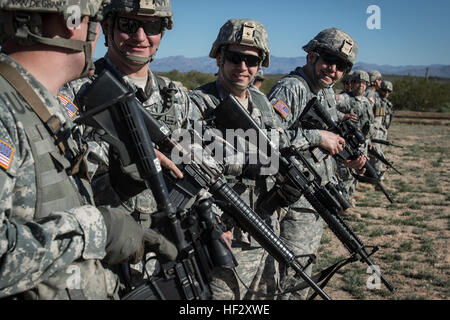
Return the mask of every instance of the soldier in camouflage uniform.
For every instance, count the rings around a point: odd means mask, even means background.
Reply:
[[[111,4],[112,10],[102,25],[108,47],[105,57],[95,62],[97,75],[105,69],[110,71],[132,90],[137,91],[137,96],[147,110],[165,125],[170,132],[176,129],[189,127],[189,120],[198,117],[185,91],[178,87],[170,80],[153,74],[149,68],[150,63],[153,59],[166,29],[173,29],[173,17],[170,0],[143,1],[135,0],[131,1],[113,0]],[[94,180],[97,203],[116,204],[122,203],[132,214],[146,226],[150,225],[150,214],[156,211],[156,204],[150,190],[145,190],[138,196],[130,198],[128,194],[118,194],[113,191],[127,191],[128,186],[124,186],[117,190],[111,190],[111,184],[107,173],[109,165],[107,144],[94,138],[91,142],[91,157],[96,159],[98,167],[91,169],[97,171]],[[77,103],[84,90],[93,82],[89,77],[66,84],[60,91],[60,95]],[[179,170],[171,163],[171,168],[180,176]]]
[[[149,68],[151,62],[167,29],[173,29],[173,15],[170,0],[163,0],[141,1],[112,0],[108,16],[102,23],[102,27],[108,49],[106,55],[95,62],[95,73],[100,74],[105,68],[131,90],[136,92],[137,97],[145,108],[157,119],[164,124],[169,132],[190,127],[189,120],[199,118],[198,113],[184,90],[167,78],[156,76]],[[146,227],[151,227],[151,215],[157,211],[157,206],[151,190],[134,189],[127,179],[117,179],[109,174],[109,147],[107,143],[99,140],[94,131],[89,138],[90,171],[95,172],[92,184],[96,203],[104,205],[120,206],[124,208],[141,224]],[[94,78],[83,78],[66,84],[60,91],[60,98],[73,101],[77,104],[84,91],[92,82]],[[177,177],[181,178],[183,173],[167,158],[161,153],[155,150],[162,166],[172,170]],[[172,247],[172,244],[161,238],[162,246]],[[142,264],[131,266],[142,272]],[[150,272],[153,267],[154,259],[147,267]]]
[[[385,129],[385,134],[383,138],[381,139],[385,140],[388,140],[388,130],[392,122],[393,116],[393,105],[388,99],[390,95],[393,91],[393,86],[392,82],[384,80],[381,84],[379,92],[382,104],[382,107],[385,108],[385,116],[382,122],[382,124]]]
[[[382,76],[380,72],[376,70],[373,70],[368,72],[370,80],[370,87],[366,91],[364,95],[371,101],[373,110],[374,118],[374,129],[373,138],[377,139],[381,139],[386,135],[386,131],[382,124],[386,114],[386,111],[382,104],[381,99],[379,94],[379,90],[381,86],[382,80]],[[374,157],[371,157],[370,160],[371,163],[380,175],[380,179],[383,180],[384,176],[385,167],[383,163]],[[384,146],[377,144],[373,146],[380,155],[384,156]]]
[[[319,129],[302,129],[299,118],[308,102],[314,97],[318,98],[328,111],[334,120],[343,119],[344,115],[336,110],[336,103],[332,86],[346,73],[350,71],[355,61],[357,53],[357,44],[347,33],[335,28],[331,28],[322,31],[303,48],[307,53],[307,65],[298,68],[277,82],[271,90],[268,96],[290,138],[291,143],[300,150],[304,151],[306,157],[322,177],[322,185],[330,181],[336,182],[336,164],[332,156],[316,157],[316,150],[320,147],[332,155],[342,151],[345,142],[343,138],[329,131]],[[317,252],[322,234],[323,221],[303,196],[299,201],[290,207],[280,224],[281,236],[294,250],[297,255],[312,254]],[[287,274],[280,269],[282,289],[298,283],[291,272]],[[310,288],[283,297],[283,299],[305,299]],[[365,162],[365,158],[361,157],[356,160],[346,164],[358,170],[362,168]],[[310,275],[313,267],[310,265],[305,271]]]
[[[262,85],[266,78],[265,79],[264,74],[262,70],[260,70],[262,69],[258,70],[255,76],[252,84],[259,90],[260,90]]]
[[[348,110],[345,111],[356,115],[358,125],[357,125],[360,130],[364,131],[363,128],[367,128],[366,135],[366,142],[362,145],[360,150],[364,155],[368,156],[368,149],[370,142],[371,135],[373,134],[373,122],[374,122],[371,102],[363,95],[369,82],[369,76],[366,71],[358,70],[353,72],[350,80],[352,89],[350,93],[346,94],[347,98],[347,104]],[[356,185],[356,179],[351,174],[348,168],[342,165],[338,161],[338,178],[342,181],[348,200],[352,199],[354,196]],[[342,105],[341,106],[341,111],[344,111]],[[353,200],[351,204],[355,204]]]
[[[2,117],[0,124],[0,223],[0,297],[12,296],[16,298],[37,299],[104,299],[117,297],[117,277],[103,265],[111,265],[128,260],[135,261],[143,255],[144,231],[134,220],[121,212],[105,207],[94,207],[83,152],[84,146],[70,116],[74,109],[61,106],[56,97],[58,88],[68,81],[89,74],[93,68],[91,52],[97,40],[97,21],[102,18],[104,1],[47,1],[44,6],[37,2],[32,6],[0,0],[0,42],[2,49],[0,56],[0,110]],[[81,14],[78,28],[68,28],[70,5],[77,5]]]
[[[191,91],[190,97],[200,110],[204,119],[210,119],[213,110],[230,95],[233,95],[263,129],[269,129],[281,127],[265,95],[250,84],[257,72],[262,66],[268,67],[270,60],[270,54],[267,35],[264,25],[257,21],[246,19],[230,19],[222,26],[209,54],[210,58],[215,58],[219,69],[216,81],[204,85]],[[260,293],[274,292],[277,280],[277,275],[274,262],[253,238],[232,223],[225,214],[221,216],[228,225],[228,229],[233,231],[232,250],[239,264],[234,272],[230,269],[219,268],[214,275],[211,285],[214,299],[250,299],[259,298],[251,292],[256,290]],[[266,175],[257,177],[245,174],[246,167],[236,163],[229,163],[225,162],[227,181],[250,207],[255,208],[257,196],[269,188]],[[276,216],[264,217],[277,231]],[[224,132],[226,128],[217,127]]]

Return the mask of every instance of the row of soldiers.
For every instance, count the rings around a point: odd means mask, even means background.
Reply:
[[[379,174],[380,180],[384,180],[385,166],[379,159],[374,156],[370,156],[371,152],[375,152],[385,158],[384,153],[385,144],[380,144],[372,143],[372,139],[387,141],[388,137],[388,130],[391,124],[393,116],[393,104],[387,99],[393,90],[393,85],[391,81],[383,80],[380,72],[376,70],[369,71],[357,70],[349,73],[342,78],[343,90],[341,93],[336,95],[337,107],[341,112],[353,114],[354,121],[357,121],[359,129],[363,131],[366,135],[366,143],[361,147],[361,151],[370,158],[370,161]],[[345,167],[339,165],[339,178],[342,183],[348,199],[355,205],[354,195],[357,181]]]
[[[149,68],[160,42],[174,23],[170,0],[134,1],[48,1],[44,4],[0,0],[0,40],[2,47],[0,58],[0,149],[2,158],[0,173],[0,257],[0,296],[21,299],[120,299],[126,290],[120,270],[124,262],[134,269],[141,269],[144,253],[152,252],[166,260],[176,260],[179,253],[169,236],[153,229],[153,216],[159,209],[151,191],[136,172],[136,166],[123,164],[111,146],[102,139],[103,133],[75,123],[86,91],[103,70],[107,70],[121,83],[135,93],[141,105],[165,126],[167,132],[183,129],[191,130],[195,121],[205,122],[223,132],[228,129],[213,121],[208,122],[216,107],[230,95],[235,97],[261,128],[274,131],[279,148],[289,146],[301,151],[321,177],[321,183],[337,183],[336,162],[332,156],[342,151],[346,142],[341,136],[322,128],[302,128],[300,118],[308,102],[317,96],[335,122],[354,117],[351,112],[345,113],[338,110],[332,86],[353,68],[358,50],[356,41],[344,31],[334,28],[322,30],[302,48],[307,54],[307,62],[276,83],[267,97],[251,84],[258,70],[271,64],[267,33],[263,23],[249,19],[230,19],[221,28],[209,54],[218,64],[217,80],[201,86],[188,94],[169,79],[155,75]],[[216,267],[209,283],[213,299],[254,299],[258,298],[305,299],[309,289],[276,295],[300,282],[294,272],[270,256],[252,236],[238,226],[230,216],[215,208],[223,223],[223,238],[227,240],[238,265],[234,268]],[[309,255],[318,252],[324,222],[299,190],[284,184],[279,192],[282,202],[274,214],[261,217],[291,247],[304,266]],[[222,164],[227,181],[252,209],[256,209],[257,199],[278,182],[276,173],[264,174],[264,165],[224,160]],[[184,175],[165,152],[155,148],[160,165],[182,180]],[[93,63],[92,54],[100,32],[99,21],[107,47],[107,55]],[[356,159],[343,161],[340,165],[359,174],[364,173],[365,155]],[[67,22],[70,17],[69,5],[78,4],[82,18],[77,28],[71,28]],[[328,151],[323,157],[316,157],[319,148]],[[310,263],[305,271],[310,275],[313,267]],[[207,191],[199,197],[209,197]]]

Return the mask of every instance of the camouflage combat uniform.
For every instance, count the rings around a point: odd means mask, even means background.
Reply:
[[[373,70],[368,72],[371,81],[373,86],[366,89],[364,96],[368,98],[372,104],[372,108],[374,117],[374,126],[373,139],[380,139],[384,140],[387,131],[383,126],[383,121],[386,114],[386,110],[382,104],[381,98],[377,90],[380,88],[374,86],[373,82],[380,80],[382,76],[380,72],[376,70]],[[377,172],[381,174],[381,179],[384,179],[383,174],[385,170],[385,167],[383,163],[374,157],[371,157],[370,160],[371,163],[377,171]],[[384,145],[376,144],[372,146],[380,155],[384,156]]]
[[[283,126],[289,136],[291,144],[303,152],[305,156],[321,177],[321,184],[324,185],[328,182],[337,183],[336,172],[337,168],[335,160],[331,156],[316,152],[321,142],[320,128],[314,129],[303,129],[299,118],[307,104],[313,97],[317,97],[334,121],[342,120],[344,114],[337,110],[334,91],[331,87],[317,88],[302,68],[298,67],[287,76],[279,80],[270,91],[268,95],[270,102],[280,118]],[[323,229],[323,221],[303,195],[295,204],[291,205],[280,222],[281,237],[294,251],[298,255],[315,254],[319,247]],[[357,52],[357,44],[347,33],[335,28],[330,28],[322,31],[302,49],[307,52],[318,52],[325,51],[346,61],[350,70],[355,60]],[[280,268],[282,290],[301,282],[295,278],[292,270],[285,271]],[[281,299],[306,299],[309,288],[300,291],[286,294]],[[312,271],[312,264],[304,270],[309,276]],[[306,258],[302,258],[301,262],[306,265]],[[315,123],[314,119],[308,119]]]
[[[104,268],[99,260],[105,256],[106,228],[100,213],[93,205],[89,183],[80,175],[67,175],[65,170],[70,166],[80,147],[76,142],[77,130],[70,131],[74,126],[67,110],[62,107],[53,95],[19,64],[4,54],[0,54],[0,61],[16,69],[34,90],[51,113],[59,118],[64,127],[70,135],[67,140],[68,150],[63,156],[42,122],[18,93],[4,78],[0,76],[0,110],[2,117],[0,124],[0,145],[3,159],[0,171],[0,219],[1,223],[0,250],[1,261],[0,270],[0,297],[24,293],[23,297],[37,299],[105,299],[115,294],[118,279],[109,271]]]
[[[368,130],[365,143],[361,145],[360,150],[364,155],[368,156],[368,147],[374,131],[374,119],[372,111],[372,105],[366,97],[362,96],[356,96],[352,93],[345,93],[340,96],[346,96],[347,104],[346,102],[348,113],[356,114],[358,118],[357,125],[360,130],[367,126]],[[356,185],[356,179],[350,174],[350,169],[338,161],[338,177],[341,182],[346,192],[347,197],[350,201],[354,196]],[[341,104],[340,108],[342,112],[344,109]]]
[[[260,293],[274,293],[278,283],[277,264],[257,242],[250,235],[234,225],[231,219],[226,217],[226,213],[221,217],[233,232],[232,249],[238,263],[236,270],[237,276],[229,269],[220,269],[216,271],[210,285],[215,299],[252,299],[259,298],[245,288],[241,281],[251,290]],[[246,178],[241,175],[243,169],[242,165],[231,163],[225,163],[227,181],[232,187],[251,208],[255,209],[258,196],[270,189],[273,185],[271,178],[262,176],[256,179],[252,177]],[[255,122],[263,129],[276,129],[283,144],[287,143],[285,137],[283,141],[283,134],[279,129],[281,125],[275,115],[266,97],[256,88],[251,85],[248,91],[248,111]],[[204,119],[210,118],[212,112],[229,94],[218,80],[197,88],[190,92],[190,96],[201,112]],[[272,226],[277,234],[278,226],[276,218],[273,214],[271,217],[264,217],[267,223]]]
[[[320,144],[321,138],[318,130],[303,130],[297,125],[299,117],[308,101],[317,96],[320,101],[326,108],[335,121],[338,119],[334,95],[328,89],[320,90],[314,89],[310,81],[301,68],[297,68],[292,74],[278,81],[271,90],[268,96],[272,105],[286,105],[289,109],[289,113],[280,116],[283,127],[287,131],[292,145],[303,150],[316,147]],[[280,236],[294,251],[296,255],[313,254],[318,251],[323,229],[323,221],[317,214],[304,196],[287,210],[283,209],[284,215],[280,223]],[[314,161],[309,151],[305,151],[305,155],[321,176],[324,184],[333,179],[336,169],[335,160],[329,156],[320,161]],[[288,275],[280,269],[282,288],[286,288],[298,282],[290,271]],[[308,292],[307,288],[299,292],[285,295],[283,299],[295,298],[304,299]],[[305,272],[310,275],[313,267],[309,266]],[[301,259],[302,264],[308,259]]]
[[[199,118],[198,111],[191,102],[186,92],[179,88],[168,79],[163,77],[157,77],[149,70],[147,85],[143,88],[138,88],[131,78],[127,76],[114,66],[107,56],[95,62],[97,74],[105,69],[112,70],[115,75],[133,90],[137,90],[137,95],[143,106],[171,132],[177,129],[186,129],[190,127],[190,120]],[[92,168],[91,171],[97,170],[93,180],[96,204],[119,204],[120,200],[115,192],[111,188],[107,174],[108,170],[108,144],[97,139],[93,136],[91,141],[89,141],[90,149],[90,162],[96,162],[97,168]],[[130,211],[139,220],[149,227],[150,221],[150,214],[156,212],[156,203],[152,195],[151,190],[145,190],[145,191],[121,204]],[[70,82],[62,87],[59,93],[60,94],[77,104],[85,89],[92,83],[92,79],[88,78],[84,78]],[[166,91],[173,91],[170,93]]]
[[[385,109],[385,116],[382,122],[382,124],[385,130],[385,135],[383,136],[383,140],[388,140],[388,130],[392,122],[393,116],[393,104],[386,98],[381,98],[382,107]]]
[[[190,92],[191,99],[197,106],[207,124],[212,115],[212,111],[223,101],[228,98],[231,93],[225,89],[226,84],[240,93],[240,97],[236,97],[254,120],[261,128],[270,130],[269,136],[273,143],[278,144],[274,139],[278,139],[281,144],[287,143],[288,139],[284,136],[277,119],[265,95],[251,85],[252,78],[248,86],[240,85],[228,79],[225,69],[226,60],[224,56],[230,45],[237,45],[250,47],[258,50],[260,59],[258,69],[269,66],[270,60],[270,52],[267,33],[264,25],[258,21],[247,19],[229,19],[221,28],[209,54],[211,58],[216,59],[220,56],[218,79],[214,82],[206,84]],[[221,268],[217,268],[210,285],[212,290],[214,299],[252,299],[263,298],[262,294],[273,294],[278,284],[277,262],[248,234],[236,226],[233,220],[228,217],[225,212],[222,217],[229,230],[233,231],[233,239],[231,245],[238,264],[236,270]],[[260,170],[261,162],[251,169],[246,162],[235,162],[226,157],[223,161],[227,180],[232,187],[251,208],[255,209],[258,195],[264,193],[272,186],[269,175],[277,173]],[[247,154],[257,151],[256,146],[247,141],[243,137],[239,137],[238,143],[245,148]],[[262,218],[278,233],[278,227],[275,215]],[[220,123],[213,123],[222,133],[225,138],[226,128],[221,127]],[[266,299],[274,296],[265,296]]]
[[[393,116],[393,104],[386,97],[382,99],[380,95],[382,108],[384,108],[385,112],[385,116],[383,120],[382,119],[382,124],[386,131],[383,140],[388,140],[388,130],[392,122]],[[388,81],[382,81],[381,85],[380,90],[389,91],[387,92],[392,93],[393,90],[393,86],[392,82]]]

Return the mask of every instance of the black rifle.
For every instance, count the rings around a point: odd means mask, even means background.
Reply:
[[[292,147],[287,148],[280,153],[275,146],[270,151],[279,157],[280,163],[278,183],[265,195],[261,195],[258,200],[257,211],[265,215],[270,215],[279,207],[284,205],[283,188],[284,183],[301,191],[304,196],[327,224],[331,230],[342,243],[352,256],[345,263],[335,267],[328,268],[326,272],[317,275],[312,278],[325,279],[320,287],[324,287],[334,273],[347,263],[358,259],[368,264],[376,273],[389,290],[394,291],[393,287],[374,265],[370,259],[371,255],[377,251],[379,247],[374,247],[369,254],[366,250],[367,246],[363,243],[348,225],[339,217],[339,212],[349,207],[348,201],[341,195],[331,183],[324,186],[320,186],[320,178],[318,174],[301,152]],[[230,96],[214,110],[214,121],[218,122],[226,128],[247,130],[252,129],[257,132],[259,146],[273,146],[267,136],[234,97]],[[298,159],[304,167],[299,166]]]
[[[194,181],[197,186],[197,192],[203,188],[208,190],[212,195],[218,207],[231,216],[235,221],[239,227],[246,231],[272,256],[279,262],[288,266],[296,272],[296,275],[304,280],[303,287],[311,286],[316,293],[326,300],[330,299],[326,293],[303,271],[304,267],[298,262],[294,253],[273,231],[258,214],[253,211],[227,183],[225,178],[222,173],[211,175],[209,166],[204,164],[201,160],[197,159],[194,154],[190,156],[191,163],[184,165],[183,172],[187,177],[181,181],[177,180],[174,187],[177,191],[174,195],[174,199],[180,203],[184,202],[188,198],[192,197],[193,193],[189,196],[185,191],[186,189],[185,184],[191,185]],[[181,147],[178,143],[174,142],[163,128],[160,123],[144,110],[143,113],[145,122],[150,134],[158,146],[165,149],[174,149],[184,154],[189,153]]]
[[[142,115],[142,105],[124,85],[114,78],[110,72],[105,69],[87,89],[81,99],[82,107],[82,115],[75,122],[94,128],[104,141],[108,142],[119,154],[121,163],[125,166],[135,163],[138,169],[140,177],[145,181],[147,187],[151,189],[158,206],[158,214],[154,216],[164,228],[159,231],[175,243],[179,253],[175,262],[161,260],[160,272],[148,280],[151,289],[145,291],[141,286],[123,298],[146,299],[184,299],[188,300],[197,299],[209,299],[212,295],[208,283],[215,265],[232,265],[232,255],[224,240],[220,237],[222,233],[221,227],[211,209],[211,202],[207,200],[201,202],[187,212],[174,205],[168,190],[162,169],[156,157],[152,141]],[[126,286],[131,289],[129,274],[125,271]]]
[[[369,154],[373,156],[384,164],[389,168],[391,168],[396,172],[401,175],[403,174],[393,166],[392,163],[391,163],[382,155],[374,148],[373,147],[369,149]]]
[[[209,270],[218,265],[230,268],[235,266],[229,260],[229,252],[223,249],[223,240],[218,239],[217,232],[211,237],[218,241],[203,247],[201,243],[191,244],[185,236],[184,227],[201,239],[201,229],[216,229],[211,220],[195,221],[196,217],[184,214],[181,218],[172,210],[170,216],[164,212],[160,215],[156,214],[157,225],[163,229],[168,224],[160,221],[170,221],[172,234],[176,234],[175,242],[180,252],[176,262],[162,263],[162,272],[152,277],[125,297],[129,299],[210,299],[210,291],[206,288],[210,277]],[[304,272],[294,253],[239,196],[227,183],[222,173],[199,160],[191,154],[191,162],[183,167],[184,179],[170,181],[172,189],[165,201],[178,207],[182,207],[203,188],[209,191],[220,208],[234,218],[238,225],[256,239],[261,246],[280,262],[289,266],[324,299],[330,299],[326,293]],[[104,139],[115,147],[128,162],[124,161],[124,166],[132,161],[125,142],[121,141],[124,131],[118,129],[122,124],[121,118],[110,116],[125,104],[139,108],[138,116],[142,121],[138,129],[147,133],[157,145],[167,149],[174,147],[180,152],[186,152],[181,146],[171,140],[165,128],[146,111],[135,98],[133,93],[128,92],[108,71],[104,71],[93,83],[83,103],[89,108],[77,122],[105,131]],[[225,260],[227,264],[219,263],[211,265],[214,255],[218,256],[218,260]],[[212,216],[207,204],[200,209],[205,209],[207,213],[200,216]],[[198,259],[200,253],[204,258]],[[207,270],[202,270],[205,265]]]
[[[378,139],[371,139],[371,141],[372,143],[381,144],[389,146],[391,146],[400,148],[404,148],[403,146],[397,145],[392,143],[392,142],[384,140]]]
[[[333,156],[341,161],[350,160],[354,160],[363,154],[358,148],[365,143],[365,135],[356,126],[352,121],[348,119],[337,124],[330,116],[328,112],[324,108],[316,97],[313,97],[308,103],[299,119],[301,121],[304,128],[310,128],[311,124],[309,120],[303,120],[305,115],[310,114],[311,118],[319,120],[326,129],[339,135],[346,140],[344,150]],[[364,176],[352,174],[357,180],[373,184],[377,186],[392,204],[394,201],[381,183],[378,172],[376,170],[369,161],[366,161],[364,166],[365,170]],[[324,149],[316,149],[320,152],[328,154]]]

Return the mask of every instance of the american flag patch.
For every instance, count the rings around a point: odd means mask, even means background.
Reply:
[[[15,149],[8,144],[1,140],[0,141],[0,167],[1,167],[7,170],[10,166],[15,150]]]
[[[78,109],[74,103],[62,95],[58,93],[58,97],[66,109],[70,118],[74,118],[73,117],[78,111]]]
[[[274,106],[273,104],[274,109],[278,111],[285,120],[291,112],[291,111],[289,108],[282,100],[278,100],[275,104]]]

